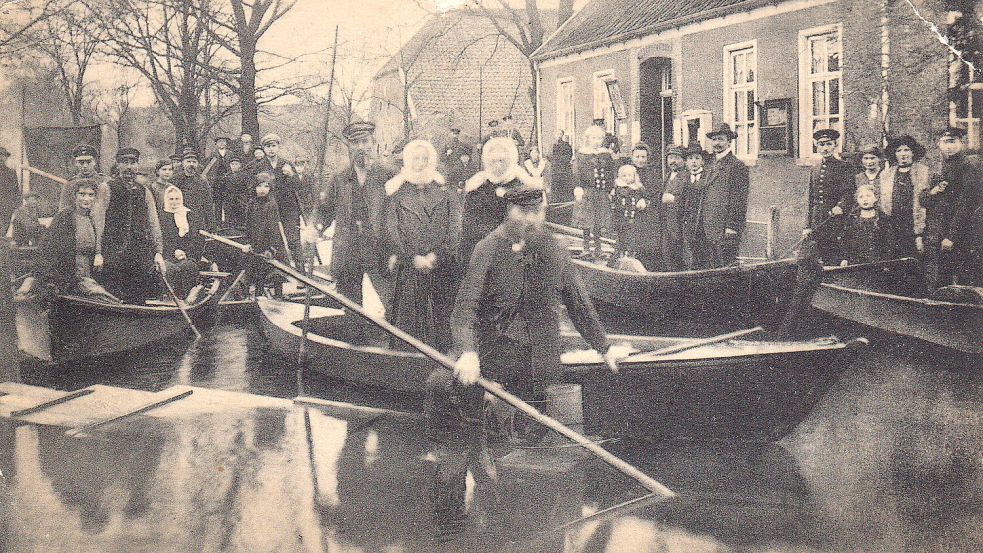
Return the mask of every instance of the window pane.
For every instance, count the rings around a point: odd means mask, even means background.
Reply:
[[[971,102],[970,117],[977,119],[983,118],[983,91],[979,90],[974,90],[970,92],[971,96],[970,100]]]
[[[752,83],[755,81],[756,75],[755,77],[756,57],[756,53],[754,49],[750,49],[748,53],[747,68],[747,82]]]
[[[840,101],[839,79],[831,79],[829,82],[829,114],[840,114],[840,109],[839,105]]]
[[[815,81],[812,86],[813,109],[812,113],[817,116],[826,114],[826,85],[825,81]]]
[[[811,62],[810,72],[813,74],[821,73],[825,71],[824,65],[825,49],[825,41],[819,40],[815,37],[809,39],[809,43]]]
[[[840,47],[839,34],[835,33],[827,36],[827,50],[828,54],[827,71],[832,72],[840,71]]]
[[[755,96],[753,91],[748,91],[747,102],[747,109],[746,114],[747,120],[751,121],[755,121],[755,106],[754,102],[755,100]]]

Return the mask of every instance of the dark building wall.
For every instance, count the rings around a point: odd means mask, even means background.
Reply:
[[[792,132],[796,155],[760,154],[756,161],[751,161],[751,185],[748,219],[766,221],[770,206],[775,205],[782,211],[778,232],[778,252],[794,243],[805,224],[808,207],[809,152],[799,152],[799,31],[837,24],[842,25],[843,62],[842,77],[846,130],[843,142],[845,152],[855,151],[860,144],[878,140],[881,134],[882,121],[879,110],[881,94],[880,33],[880,3],[842,1],[770,17],[748,21],[684,36],[681,45],[683,63],[680,69],[680,110],[705,109],[711,111],[714,126],[723,119],[724,50],[728,45],[757,40],[757,100],[788,98],[792,100]],[[705,60],[707,63],[685,63],[691,60]]]

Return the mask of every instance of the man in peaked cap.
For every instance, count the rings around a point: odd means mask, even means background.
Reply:
[[[109,181],[110,197],[105,216],[105,228],[101,247],[105,262],[103,273],[104,284],[110,292],[125,301],[137,303],[157,295],[162,288],[158,285],[160,277],[154,274],[154,269],[164,274],[166,267],[162,254],[163,248],[162,235],[156,203],[152,191],[135,180],[135,170],[140,154],[135,148],[122,148],[117,152],[116,159],[118,170],[117,175]]]
[[[321,192],[316,212],[317,228],[327,228],[334,221],[335,227],[332,247],[331,272],[337,283],[338,291],[358,303],[362,303],[362,277],[367,274],[386,311],[391,305],[393,286],[386,264],[389,256],[384,246],[382,220],[386,196],[385,185],[394,175],[394,171],[376,158],[375,124],[363,121],[349,123],[343,130],[343,135],[349,145],[351,164],[332,177]]]
[[[840,158],[837,151],[840,134],[836,129],[819,129],[813,133],[814,144],[822,160],[811,169],[809,185],[809,213],[808,226],[813,230],[819,256],[827,260],[840,259],[836,239],[840,232],[844,206],[852,206],[856,169],[852,164]]]
[[[466,517],[464,502],[465,476],[469,468],[480,485],[496,476],[487,448],[484,390],[475,384],[480,377],[495,381],[527,401],[545,400],[547,387],[556,382],[560,364],[561,338],[558,314],[564,304],[572,322],[590,346],[603,355],[610,368],[616,371],[618,351],[608,347],[607,337],[581,279],[565,248],[545,229],[544,189],[526,184],[505,193],[508,210],[505,220],[475,247],[451,316],[454,347],[450,356],[458,359],[453,374],[435,370],[428,380],[424,407],[426,431],[438,461],[435,488],[438,523],[462,525]],[[517,439],[535,443],[544,436],[544,428],[516,417]]]
[[[983,286],[983,170],[964,154],[966,130],[950,126],[939,133],[938,146],[942,159],[941,173],[933,177],[931,187],[921,195],[921,203],[927,210],[927,221],[924,234],[926,280],[931,290],[956,283],[974,286]]]
[[[713,267],[720,267],[728,265],[736,261],[740,241],[745,225],[750,185],[749,168],[735,156],[732,150],[732,143],[738,136],[727,123],[721,123],[705,135],[710,139],[714,158],[710,168],[703,205],[704,232],[713,248],[714,256]]]

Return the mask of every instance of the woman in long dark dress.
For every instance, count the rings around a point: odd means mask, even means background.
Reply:
[[[436,171],[437,153],[429,142],[417,140],[409,143],[403,150],[403,169],[385,185],[388,198],[384,221],[387,243],[391,251],[390,266],[395,272],[394,298],[388,317],[393,324],[438,349],[447,350],[450,339],[449,318],[458,264],[458,250],[461,234],[461,210],[457,193],[443,186],[444,178]],[[403,347],[402,342],[396,340],[392,347]]]
[[[204,228],[202,216],[184,205],[183,191],[175,185],[170,185],[164,190],[160,221],[163,241],[163,253],[167,269],[166,277],[180,299],[184,298],[198,282],[199,263],[204,251],[204,239],[198,231]]]

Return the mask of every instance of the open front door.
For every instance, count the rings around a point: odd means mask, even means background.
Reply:
[[[673,143],[673,102],[671,85],[672,81],[672,63],[670,58],[654,57],[641,62],[639,74],[640,106],[640,139],[652,148],[649,159],[650,165],[664,177],[665,149]]]

